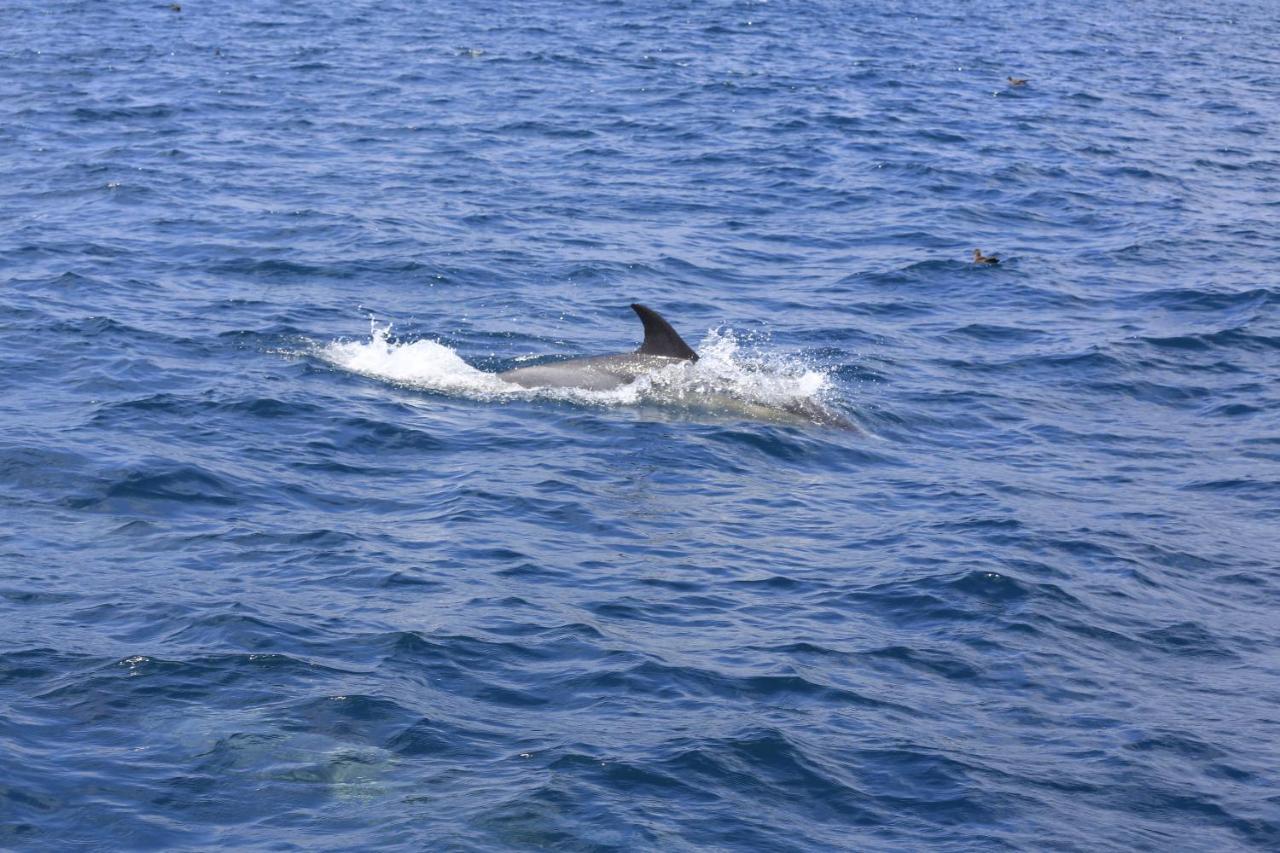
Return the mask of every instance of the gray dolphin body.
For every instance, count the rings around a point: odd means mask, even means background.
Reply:
[[[641,304],[630,305],[643,322],[645,335],[642,345],[635,352],[565,360],[511,370],[498,374],[501,379],[524,387],[579,388],[590,390],[608,390],[631,382],[641,376],[670,365],[682,362],[696,362],[699,356],[658,313]]]
[[[613,389],[632,382],[642,376],[675,364],[696,362],[699,356],[658,313],[641,304],[631,304],[644,326],[644,341],[635,352],[563,360],[510,370],[498,374],[499,378],[526,388],[577,388],[596,391]],[[720,393],[701,393],[695,401],[682,400],[683,405],[691,402],[702,409],[722,415],[772,422],[825,425],[860,431],[854,423],[812,399],[796,399],[778,404],[763,404]]]

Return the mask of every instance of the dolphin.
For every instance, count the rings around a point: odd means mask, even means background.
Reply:
[[[526,388],[578,388],[595,391],[609,390],[634,381],[641,376],[673,364],[696,362],[699,357],[664,318],[646,306],[633,303],[630,307],[639,316],[644,328],[644,341],[634,352],[564,360],[510,370],[498,374],[499,378]]]
[[[497,373],[498,378],[526,388],[569,388],[604,391],[628,384],[643,376],[672,365],[697,363],[699,356],[661,315],[644,305],[633,302],[631,307],[643,324],[644,339],[639,348],[632,352],[562,360]],[[797,399],[775,404],[756,403],[726,394],[701,393],[694,404],[725,415],[733,414],[755,420],[825,425],[860,431],[856,424],[812,399]]]

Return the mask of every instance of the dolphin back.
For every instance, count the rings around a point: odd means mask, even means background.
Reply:
[[[632,303],[630,307],[636,312],[644,326],[644,340],[636,354],[659,356],[695,361],[699,358],[696,352],[686,343],[666,320],[656,312],[644,305]]]

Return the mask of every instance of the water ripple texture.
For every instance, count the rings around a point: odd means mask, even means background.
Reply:
[[[848,3],[784,0],[136,3],[8,0],[0,11],[0,849],[21,850],[900,850],[1221,851],[1280,849],[1280,52],[1274,3]],[[524,389],[495,374],[545,361],[629,350],[641,340],[630,302],[658,309],[703,356],[610,389]]]

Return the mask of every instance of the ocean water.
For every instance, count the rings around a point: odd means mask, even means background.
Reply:
[[[22,850],[1276,850],[1280,845],[1280,20],[1274,3],[614,2],[244,2],[120,3],[7,0],[0,9],[0,849]],[[491,374],[542,359],[631,350],[641,338],[631,301],[660,310],[703,356],[697,365],[606,392],[520,390]],[[796,400],[833,417],[780,416]],[[971,263],[973,248],[1002,256],[994,268]]]

